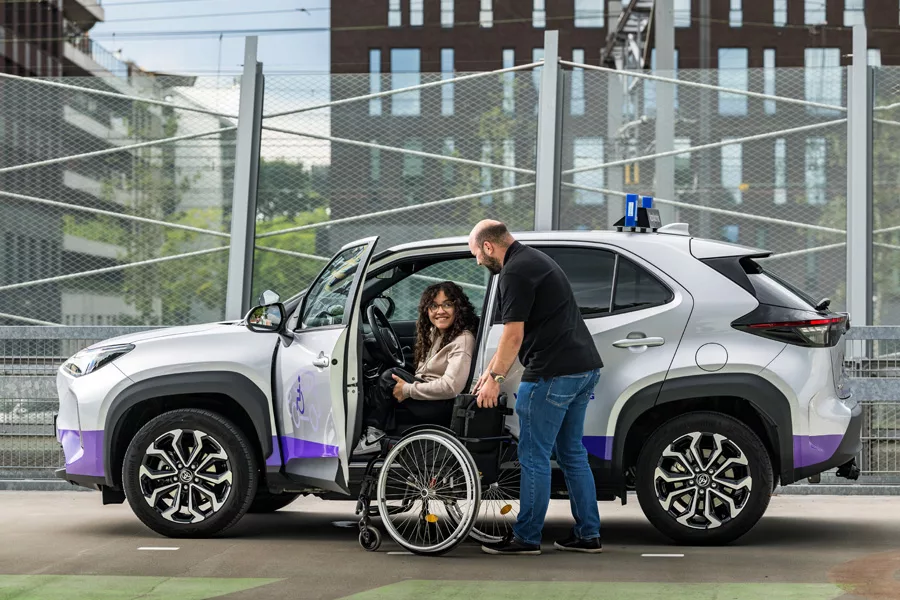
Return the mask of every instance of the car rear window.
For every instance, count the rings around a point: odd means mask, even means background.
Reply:
[[[751,259],[743,259],[741,262],[749,280],[755,291],[755,295],[759,303],[788,308],[804,310],[814,309],[817,303],[812,297],[772,272],[767,270]]]

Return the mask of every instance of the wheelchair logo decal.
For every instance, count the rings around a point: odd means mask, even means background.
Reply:
[[[319,426],[319,415],[314,401],[309,406],[310,411],[307,411],[306,394],[310,393],[312,381],[312,374],[302,374],[297,376],[296,388],[291,390],[287,399],[287,409],[295,429],[300,429],[304,422],[309,424],[312,428],[314,432],[318,432]]]

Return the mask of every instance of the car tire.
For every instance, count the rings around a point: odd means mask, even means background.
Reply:
[[[666,422],[650,435],[639,456],[636,475],[636,490],[642,510],[653,525],[661,532],[678,543],[690,545],[720,545],[730,543],[748,532],[761,518],[768,506],[773,488],[773,472],[768,452],[758,436],[748,427],[733,417],[722,413],[705,411],[685,414]]]
[[[298,493],[287,493],[273,494],[267,488],[260,486],[257,490],[256,495],[251,504],[247,512],[254,514],[263,514],[275,512],[287,506],[297,499],[301,495]]]
[[[159,415],[143,426],[130,443],[126,453],[122,471],[123,488],[132,510],[142,522],[157,533],[170,538],[205,538],[220,534],[236,523],[247,511],[255,497],[258,480],[258,469],[254,451],[243,432],[231,421],[212,411],[197,409],[178,409]]]

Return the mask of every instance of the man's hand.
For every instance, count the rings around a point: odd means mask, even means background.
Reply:
[[[397,382],[393,390],[392,394],[397,401],[401,404],[405,399],[403,393],[403,388],[405,381],[397,376],[396,374],[392,374],[392,378]]]
[[[490,379],[492,379],[490,375],[490,368],[488,368],[480,377],[476,383],[473,389],[473,393],[477,394],[480,390],[484,383]]]
[[[483,408],[491,408],[497,406],[500,389],[500,385],[495,380],[489,376],[482,386],[478,393],[477,402],[478,407]]]

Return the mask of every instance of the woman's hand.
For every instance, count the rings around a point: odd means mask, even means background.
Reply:
[[[397,382],[393,390],[393,395],[396,400],[401,403],[405,400],[403,392],[403,388],[405,381],[397,376],[396,374],[392,374],[393,379]]]

